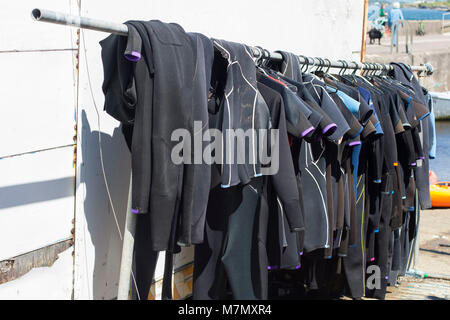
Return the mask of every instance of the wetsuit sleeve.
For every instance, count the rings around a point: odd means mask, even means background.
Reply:
[[[302,214],[300,207],[299,196],[297,188],[297,184],[292,157],[289,144],[283,101],[280,97],[274,101],[270,101],[268,98],[268,91],[260,84],[258,84],[258,89],[267,103],[276,103],[278,106],[270,106],[272,117],[271,117],[273,128],[278,129],[279,135],[279,162],[278,171],[274,174],[270,176],[276,193],[282,203],[291,231],[298,231],[304,229]]]
[[[430,114],[428,107],[414,99],[413,98],[412,102],[417,120],[422,120]]]
[[[369,137],[375,133],[376,133],[376,130],[374,125],[370,119],[367,122],[364,126],[364,128],[361,134],[361,135],[364,141],[365,140],[369,138]]]
[[[360,95],[358,91],[358,94],[360,97],[359,102],[360,102],[359,109],[359,121],[364,125],[368,122],[373,113],[373,111],[367,103]]]
[[[107,113],[120,122],[126,125],[132,124],[135,116],[135,105],[137,101],[137,96],[134,79],[134,72],[133,63],[127,60],[120,53],[126,44],[123,37],[115,35],[111,35],[99,42],[102,48],[101,55],[103,64],[104,78],[102,88],[105,98],[104,109]]]
[[[102,57],[105,74],[103,89],[105,96],[105,111],[122,123],[122,131],[131,153],[132,173],[133,178],[132,212],[137,213],[148,213],[151,179],[151,143],[152,117],[152,107],[153,85],[146,59],[140,59],[136,61],[130,61],[124,54],[128,48],[133,48],[132,42],[139,43],[138,37],[141,37],[136,29],[128,24],[130,37],[110,36],[101,42],[102,50]],[[140,85],[142,90],[137,89]]]
[[[333,134],[336,130],[337,128],[337,124],[333,122],[333,120],[312,100],[308,100],[306,101],[305,101],[311,108],[321,114],[321,119],[317,126],[320,135],[329,136]]]
[[[303,101],[299,98],[291,91],[287,87],[285,90],[285,95],[286,99],[283,99],[285,103],[285,111],[287,123],[287,129],[289,133],[298,138],[310,138],[315,129],[314,125],[310,122],[308,118],[310,118],[313,113]],[[289,115],[293,109],[297,109],[296,115],[298,119],[296,119]]]
[[[124,53],[125,58],[129,60],[129,61],[136,62],[141,59],[142,53],[142,40],[138,33],[137,33],[135,28],[131,25],[128,25],[129,32],[128,33],[127,40],[127,44]]]
[[[264,75],[257,74],[258,81],[277,92],[281,95],[283,102],[285,113],[287,132],[297,138],[303,138],[310,139],[315,128],[308,119],[312,112],[296,94],[286,87],[287,86],[277,79],[270,78]]]
[[[270,177],[274,190],[283,207],[288,223],[290,230],[296,233],[297,251],[300,255],[303,250],[304,234],[304,224],[303,211],[300,205],[300,191],[299,193],[289,142],[286,123],[285,109],[280,95],[275,99],[270,99],[269,94],[269,89],[262,84],[258,83],[258,89],[268,105],[271,112],[271,117],[273,128],[278,129],[279,135],[279,160],[278,171]]]
[[[327,139],[331,141],[337,141],[345,135],[350,129],[350,127],[334,101],[326,91],[323,87],[319,86],[318,89],[320,93],[321,97],[321,104],[320,106],[324,112],[328,115],[331,120],[335,125],[335,131],[328,136],[327,135]]]
[[[363,128],[363,127],[359,122],[355,116],[353,114],[346,106],[340,97],[335,93],[331,93],[330,95],[337,106],[342,115],[346,121],[350,129],[347,131],[346,135],[351,139],[355,138],[357,136],[362,132]]]

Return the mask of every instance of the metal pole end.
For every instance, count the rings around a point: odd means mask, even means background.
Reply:
[[[33,20],[38,21],[41,19],[41,10],[37,8],[36,8],[32,10],[31,15],[33,19]]]
[[[434,71],[434,69],[432,65],[433,64],[427,63],[425,65],[427,69],[426,74],[428,75],[432,75]]]

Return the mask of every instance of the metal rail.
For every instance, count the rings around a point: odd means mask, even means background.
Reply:
[[[450,15],[450,11],[449,13],[444,13],[442,14],[442,18],[441,33],[445,33],[444,32],[445,27],[450,26],[450,24],[445,24],[445,16]]]
[[[33,19],[38,21],[71,26],[125,36],[128,36],[128,27],[124,24],[110,22],[67,14],[37,8],[32,10],[31,14]],[[131,211],[131,176],[129,189],[125,231],[123,244],[118,294],[118,300],[124,300],[128,299],[131,280],[130,275],[132,268],[132,262],[136,221],[136,216]],[[299,62],[304,65],[332,68],[345,68],[344,73],[346,69],[382,70],[392,70],[392,66],[388,64],[368,63],[341,60],[337,61],[315,57],[298,56]],[[276,60],[282,60],[281,54],[276,52],[272,52],[256,47],[252,47],[253,55],[257,58],[262,58]],[[412,71],[419,71],[427,75],[433,74],[433,67],[429,64],[419,66],[410,66]]]
[[[390,51],[391,55],[393,53],[394,37],[394,28],[396,28],[397,41],[396,48],[396,53],[399,53],[400,39],[399,33],[400,25],[405,29],[405,33],[406,51],[407,54],[411,54],[411,51],[413,43],[413,35],[412,28],[408,20],[398,20],[393,24],[392,29],[392,33]],[[409,39],[410,46],[408,45],[408,41]]]
[[[128,27],[124,24],[111,22],[66,14],[37,8],[32,10],[32,18],[37,21],[59,24],[83,28],[98,31],[126,36],[128,35]],[[353,70],[357,69],[372,70],[392,70],[393,67],[389,64],[385,64],[373,63],[367,64],[355,61],[342,60],[336,61],[315,57],[307,57],[299,55],[298,59],[301,64],[305,65],[321,67],[342,68]],[[270,52],[266,50],[261,50],[256,47],[251,47],[255,57],[262,57],[266,59],[277,60],[282,60],[281,54],[276,52]],[[412,71],[419,71],[429,75],[433,73],[432,65],[426,64],[419,66],[410,66]]]

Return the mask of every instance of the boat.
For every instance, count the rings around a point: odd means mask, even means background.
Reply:
[[[450,181],[445,181],[447,182],[439,182],[435,184],[430,185],[430,194],[432,207],[438,207],[442,208],[446,207],[450,207]]]
[[[450,119],[450,91],[448,92],[429,92],[433,100],[433,111],[436,119],[439,120],[446,120]]]

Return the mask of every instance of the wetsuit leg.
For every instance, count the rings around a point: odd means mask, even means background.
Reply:
[[[220,259],[224,265],[229,283],[233,294],[233,299],[240,299],[251,300],[256,299],[256,296],[252,281],[252,257],[253,233],[259,201],[259,194],[256,188],[251,185],[254,181],[242,188],[242,200],[238,208],[230,215],[229,220],[228,237],[224,254]]]
[[[229,217],[242,204],[242,186],[237,186],[223,189],[218,185],[211,189],[207,209],[204,242],[195,246],[194,267],[193,296],[194,300],[224,299],[226,295],[226,284],[227,282],[225,270],[221,260],[225,247],[227,236]]]
[[[259,198],[259,203],[255,220],[253,234],[254,234],[252,246],[251,273],[251,277],[256,298],[264,300],[268,299],[268,264],[269,266],[268,258],[266,240],[267,242],[268,228],[269,209],[267,204],[266,193],[263,191]]]
[[[343,258],[343,264],[350,295],[354,298],[362,298],[365,294],[365,286],[366,258],[365,237],[365,221],[367,213],[367,209],[366,192],[365,188],[366,184],[364,173],[358,176],[356,205],[357,211],[356,220],[355,241],[353,246],[349,246],[347,256]]]
[[[150,215],[137,215],[134,251],[133,272],[134,273],[137,285],[137,290],[132,282],[132,299],[137,299],[146,300],[148,297],[153,279],[159,252],[151,250],[150,221]]]
[[[382,178],[381,195],[381,208],[380,231],[376,234],[375,243],[375,263],[379,266],[381,279],[380,280],[380,288],[372,290],[369,296],[380,299],[384,299],[389,272],[388,270],[389,248],[389,244],[391,241],[392,232],[390,226],[390,222],[392,213],[393,199],[392,189],[394,176],[394,172],[391,172]]]

